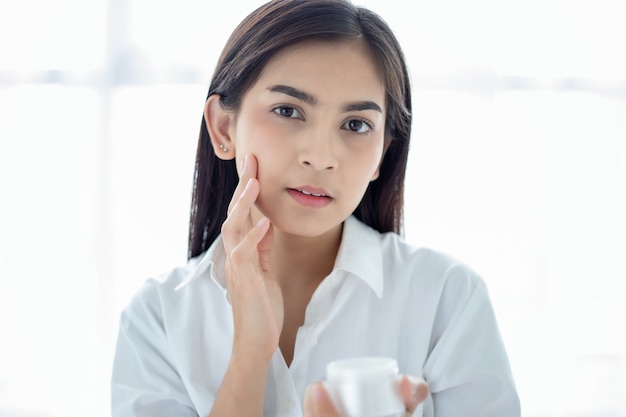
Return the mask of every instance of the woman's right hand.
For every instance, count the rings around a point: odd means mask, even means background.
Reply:
[[[271,271],[271,256],[273,227],[265,216],[253,222],[253,207],[261,189],[257,177],[257,161],[253,155],[247,155],[240,176],[240,180],[229,205],[227,218],[222,226],[221,232],[226,255],[226,263],[225,270],[230,301],[232,306],[234,323],[233,355],[251,358],[265,357],[268,361],[277,349],[283,324],[284,312],[282,294],[280,288]]]
[[[322,382],[315,382],[307,387],[304,400],[304,417],[342,417],[335,407],[328,393],[324,387]],[[427,399],[429,392],[428,386],[422,379],[418,379],[410,376],[404,375],[401,380],[400,388],[401,394],[405,404],[405,413],[403,417],[411,417],[418,406]]]

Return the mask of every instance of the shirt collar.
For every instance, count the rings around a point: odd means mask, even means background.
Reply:
[[[378,232],[363,223],[353,216],[350,216],[344,223],[343,235],[334,269],[337,270],[342,270],[361,279],[375,292],[378,297],[381,297],[383,292],[383,266],[381,240]]]
[[[227,289],[226,279],[224,271],[226,256],[223,246],[221,235],[219,235],[210,246],[208,250],[189,261],[188,272],[186,276],[180,284],[174,289],[177,291],[185,287],[204,274],[211,265],[219,265],[219,268],[211,268],[211,278],[219,284],[223,289]]]
[[[351,215],[344,223],[342,239],[335,264],[334,270],[342,270],[364,281],[375,293],[378,297],[382,297],[383,287],[383,267],[380,234]],[[218,236],[206,252],[191,260],[188,269],[188,274],[176,288],[178,290],[184,287],[205,273],[210,265],[218,265],[218,268],[211,268],[211,278],[223,288],[227,288],[224,268],[226,256],[223,246],[221,236]]]

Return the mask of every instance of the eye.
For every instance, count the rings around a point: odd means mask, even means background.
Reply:
[[[351,119],[344,123],[342,127],[345,129],[355,133],[365,133],[371,130],[372,128],[371,124],[361,119]]]
[[[289,118],[302,119],[302,116],[299,110],[291,106],[283,105],[271,109],[273,110],[272,111],[280,116],[285,118]]]

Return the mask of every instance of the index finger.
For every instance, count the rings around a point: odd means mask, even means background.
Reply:
[[[230,213],[234,205],[240,198],[249,180],[256,177],[257,173],[257,163],[256,158],[252,155],[246,155],[244,158],[243,166],[241,170],[238,184],[236,188],[229,204],[227,213],[231,214]]]

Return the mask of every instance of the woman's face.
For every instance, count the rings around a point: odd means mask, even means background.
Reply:
[[[255,206],[282,232],[304,236],[317,236],[336,229],[357,207],[370,181],[376,179],[383,154],[385,123],[385,89],[372,59],[364,44],[357,41],[339,42],[310,42],[298,44],[282,50],[268,62],[255,84],[243,97],[232,132],[238,168],[246,155],[252,154],[258,159],[258,177],[261,191]]]

